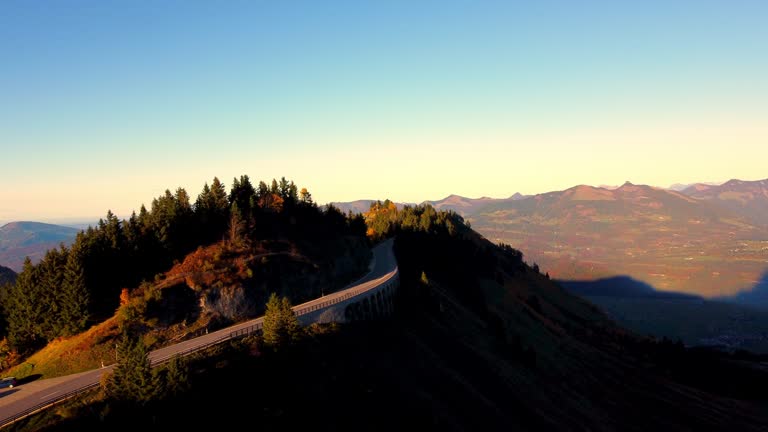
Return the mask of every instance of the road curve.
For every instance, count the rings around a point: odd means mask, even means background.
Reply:
[[[87,389],[97,386],[103,373],[111,371],[113,364],[106,367],[60,377],[38,380],[0,391],[0,428],[17,420],[54,404]],[[294,306],[293,309],[299,317],[316,312],[361,295],[388,282],[398,274],[398,270],[392,247],[394,242],[390,238],[374,247],[372,260],[367,274],[344,289],[308,302]],[[264,318],[260,317],[150,352],[149,357],[153,365],[160,364],[177,355],[185,355],[224,341],[260,330],[262,326]]]

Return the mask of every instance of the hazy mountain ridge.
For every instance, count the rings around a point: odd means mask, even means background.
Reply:
[[[49,249],[58,247],[62,243],[68,245],[73,241],[80,230],[75,228],[59,225],[27,221],[12,222],[0,227],[0,264],[8,267],[17,272],[21,271],[25,257],[29,256],[33,263],[38,262]]]
[[[768,253],[764,248],[768,243],[768,231],[736,211],[680,192],[628,183],[614,190],[581,185],[562,191],[542,194],[520,201],[484,206],[468,219],[474,227],[489,238],[511,244],[519,249],[558,279],[587,280],[626,275],[661,289],[709,296],[730,294],[750,288],[764,272]]]
[[[516,193],[507,198],[492,198],[488,197],[472,198],[468,198],[453,194],[440,200],[423,202],[431,205],[438,210],[454,211],[459,214],[466,217],[473,214],[487,205],[497,203],[501,203],[520,200],[529,197],[520,193]]]
[[[579,185],[568,189],[529,196],[517,195],[506,199],[480,198],[475,199],[452,195],[438,201],[424,201],[439,209],[455,211],[466,218],[478,232],[495,242],[503,242],[521,250],[529,261],[538,263],[542,269],[558,279],[591,280],[616,276],[629,276],[661,290],[717,297],[729,296],[750,289],[758,283],[768,265],[768,180],[752,181],[732,180],[721,185],[699,183],[689,186],[683,191],[630,183],[614,188]]]
[[[670,185],[667,189],[676,191],[681,192],[691,187],[697,186],[706,187],[717,186],[722,184],[722,182],[700,182],[696,183],[677,183]]]
[[[703,184],[696,184],[682,191],[686,195],[722,206],[763,226],[768,226],[768,179],[755,181],[745,181],[734,179],[721,185],[715,186]]]
[[[514,201],[527,198],[530,195],[523,195],[518,192],[507,198],[492,198],[488,197],[470,198],[452,194],[440,200],[426,200],[420,204],[429,204],[438,210],[453,211],[463,216],[467,216],[472,214],[484,206],[490,204],[500,202]],[[347,202],[333,202],[332,204],[346,213],[351,210],[354,213],[364,213],[370,210],[370,205],[378,200],[366,199]],[[396,202],[397,209],[402,209],[405,205],[414,206],[418,203],[410,203]]]

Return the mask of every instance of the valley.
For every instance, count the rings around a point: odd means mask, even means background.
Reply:
[[[562,191],[545,193],[521,199],[481,200],[482,204],[446,207],[463,215],[476,230],[492,241],[510,244],[524,252],[527,261],[537,264],[554,278],[565,280],[593,280],[615,276],[628,276],[649,284],[658,290],[688,293],[709,297],[726,297],[750,290],[758,284],[768,269],[768,211],[762,213],[762,219],[756,220],[754,209],[762,204],[731,206],[677,191],[628,183],[614,190],[581,185]],[[752,197],[761,203],[768,190],[765,182],[733,182],[724,184],[731,190],[727,196]],[[734,195],[734,186],[743,186],[752,195]],[[761,194],[752,190],[758,186],[763,188]]]

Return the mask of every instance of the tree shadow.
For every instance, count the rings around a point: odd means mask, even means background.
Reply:
[[[44,375],[40,374],[32,374],[25,377],[16,379],[19,385],[20,385],[35,381],[40,379]]]

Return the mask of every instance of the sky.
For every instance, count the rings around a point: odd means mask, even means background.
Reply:
[[[246,175],[254,182],[284,177],[309,190],[317,203],[387,198],[404,203],[440,199],[448,195],[503,197],[565,189],[578,184],[614,185],[626,182],[654,185],[768,179],[768,1],[625,1],[336,1],[151,1],[5,0],[0,3],[0,223],[16,220],[58,221],[99,218],[109,210],[124,218],[168,189],[185,188],[193,198],[216,176],[229,188],[234,177]]]

